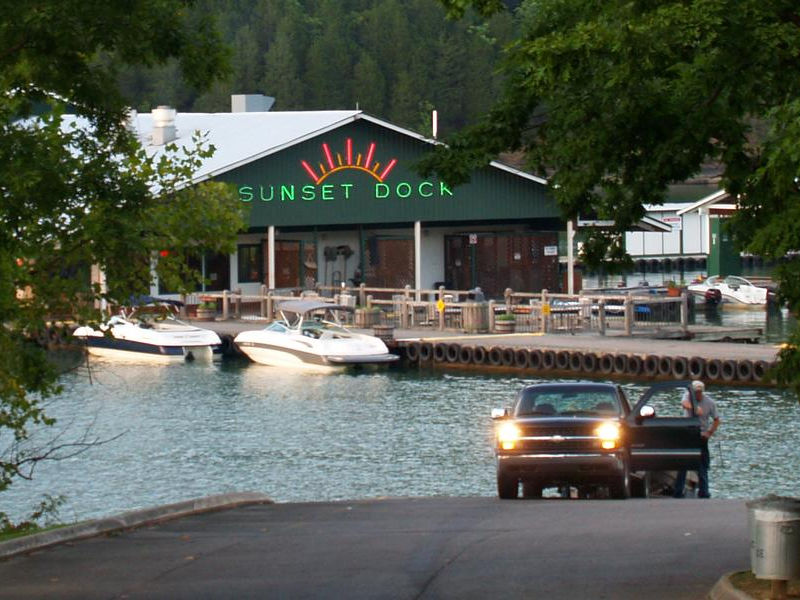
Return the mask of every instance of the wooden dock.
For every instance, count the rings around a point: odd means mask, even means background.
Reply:
[[[711,384],[743,386],[770,385],[767,372],[777,359],[779,347],[769,344],[698,341],[704,332],[693,327],[691,331],[696,334],[693,339],[660,338],[636,336],[587,334],[463,334],[459,332],[403,329],[389,330],[391,348],[405,359],[403,364],[439,369],[455,369],[513,373],[521,376],[570,377],[649,381],[699,378]],[[233,349],[232,340],[239,331],[262,328],[265,322],[228,320],[202,323],[203,327],[215,330],[222,336],[229,348]],[[734,333],[726,328],[707,328],[722,330],[723,339]]]

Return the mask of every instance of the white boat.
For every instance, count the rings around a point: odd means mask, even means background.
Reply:
[[[713,301],[717,297],[722,303],[745,305],[766,306],[769,296],[768,290],[763,287],[756,286],[746,279],[735,276],[711,276],[701,281],[690,284],[687,288],[700,302]]]
[[[399,360],[398,356],[390,353],[382,340],[371,335],[357,333],[343,327],[338,317],[338,313],[354,311],[352,307],[327,303],[319,300],[295,300],[281,303],[278,308],[281,317],[262,329],[245,331],[238,334],[234,341],[243,353],[256,363],[274,366],[297,368],[327,372],[338,371],[354,366],[387,364]]]
[[[90,354],[116,360],[141,362],[142,361],[163,363],[196,360],[211,361],[215,356],[221,356],[222,341],[217,333],[185,323],[177,319],[171,312],[164,310],[156,313],[148,312],[141,308],[135,308],[129,315],[124,312],[111,318],[96,329],[90,326],[78,327],[72,335],[85,343]]]

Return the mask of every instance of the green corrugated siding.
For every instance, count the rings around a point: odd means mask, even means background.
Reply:
[[[246,186],[252,194],[251,209],[251,227],[349,225],[363,223],[453,222],[457,221],[551,219],[561,216],[543,184],[494,168],[487,168],[476,172],[471,183],[452,189],[451,196],[437,179],[422,180],[411,167],[431,147],[426,143],[367,121],[360,120],[219,176],[218,180],[234,183],[241,189]],[[362,171],[348,168],[331,174],[318,186],[300,164],[304,159],[320,174],[319,164],[327,162],[321,145],[327,143],[336,162],[338,152],[346,163],[345,150],[347,138],[352,139],[353,159],[361,152],[363,161],[371,142],[375,143],[373,163],[380,162],[379,174],[392,158],[398,161],[384,181],[390,192],[388,198],[376,197],[376,178]],[[295,200],[287,199],[293,185]],[[288,195],[280,199],[281,187]],[[379,187],[379,196],[387,189]],[[323,190],[330,197],[323,200]],[[260,200],[262,195],[272,201]]]

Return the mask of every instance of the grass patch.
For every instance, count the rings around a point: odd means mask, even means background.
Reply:
[[[743,592],[758,600],[770,600],[771,596],[771,580],[758,579],[749,571],[736,572],[730,576],[730,581],[733,586]],[[793,580],[788,583],[787,598],[800,598],[800,580]]]
[[[39,533],[61,528],[67,526],[67,524],[53,524],[43,527],[36,526],[12,531],[0,531],[0,542],[3,542]]]

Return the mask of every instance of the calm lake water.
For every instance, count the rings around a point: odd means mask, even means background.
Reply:
[[[50,402],[48,408],[70,440],[90,428],[94,437],[116,439],[71,459],[40,465],[32,482],[18,482],[0,496],[0,509],[19,519],[46,493],[66,495],[68,501],[59,514],[64,521],[90,518],[217,493],[260,490],[279,502],[339,500],[393,496],[493,496],[495,491],[490,409],[509,404],[518,388],[537,379],[397,370],[349,375],[310,375],[234,361],[206,365],[194,363],[154,367],[93,362],[91,381],[85,369],[63,376],[64,393]],[[711,494],[727,498],[759,497],[768,493],[799,496],[798,483],[800,436],[800,405],[791,394],[769,389],[709,388],[721,410],[723,424],[712,444]],[[626,385],[633,400],[645,385]]]

